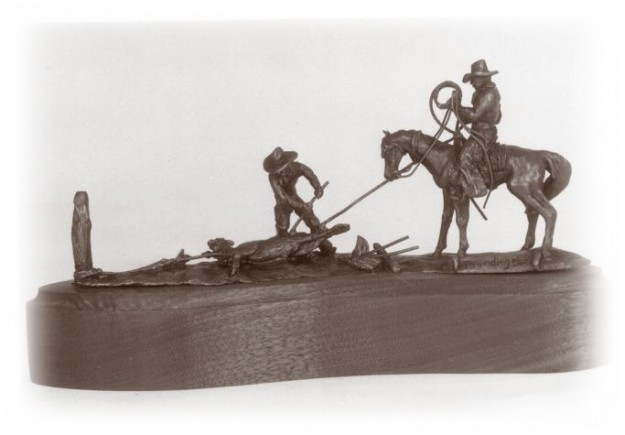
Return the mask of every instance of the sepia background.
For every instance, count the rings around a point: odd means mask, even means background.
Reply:
[[[373,10],[366,4],[331,11],[326,21],[305,18],[322,17],[312,5],[302,13],[268,12],[245,5],[221,15],[174,8],[171,15],[150,14],[160,8],[131,7],[130,19],[120,20],[104,9],[90,15],[75,5],[47,13],[54,18],[29,24],[20,37],[18,90],[20,98],[19,140],[15,154],[18,247],[11,251],[18,283],[14,309],[3,320],[12,341],[8,386],[13,398],[4,406],[12,432],[57,429],[79,433],[134,432],[144,428],[156,433],[273,428],[279,432],[345,431],[357,426],[361,433],[408,430],[461,433],[551,433],[555,430],[583,433],[591,428],[605,434],[618,424],[620,347],[613,346],[612,364],[590,371],[549,375],[425,375],[326,379],[196,391],[145,393],[72,391],[35,386],[28,382],[23,305],[45,283],[70,279],[73,269],[70,233],[73,194],[87,189],[91,203],[94,266],[114,271],[134,268],[175,254],[183,247],[190,255],[204,251],[208,238],[225,237],[241,242],[273,235],[273,199],[261,161],[276,146],[294,150],[329,186],[314,210],[323,220],[382,180],[383,162],[379,155],[382,130],[419,129],[431,134],[437,130],[426,105],[431,91],[442,80],[460,81],[472,62],[485,57],[502,95],[503,118],[498,130],[502,143],[555,151],[569,158],[574,168],[570,186],[553,202],[559,213],[554,246],[588,256],[614,282],[619,282],[622,232],[619,225],[621,187],[619,72],[623,65],[611,36],[618,33],[604,11],[577,8],[569,14],[537,1],[535,14],[524,13],[525,3],[504,14],[487,1],[453,14],[456,4],[423,16],[413,9],[408,18],[392,5]],[[385,242],[408,234],[423,254],[434,250],[442,206],[441,193],[423,167],[411,178],[393,182],[335,221],[351,223],[352,231],[334,240],[341,251],[351,251],[358,233],[371,241]],[[522,205],[501,186],[490,198],[486,223],[473,210],[469,228],[470,252],[516,250],[522,245],[527,224]],[[605,317],[613,318],[614,342],[623,323],[616,318],[623,299],[617,293]],[[452,224],[448,251],[457,249],[457,231]],[[473,90],[463,84],[465,105]],[[304,198],[313,192],[301,182]]]

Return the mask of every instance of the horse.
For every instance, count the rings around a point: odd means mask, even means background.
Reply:
[[[399,164],[403,156],[407,154],[415,164],[423,159],[422,163],[432,176],[437,186],[442,189],[444,204],[438,241],[433,256],[440,257],[447,246],[447,234],[455,212],[459,233],[459,243],[458,258],[465,256],[468,249],[467,228],[469,217],[469,199],[464,193],[461,183],[461,173],[456,146],[436,140],[420,131],[410,130],[400,130],[391,134],[385,130],[381,145],[381,156],[385,161],[384,178],[389,181],[402,177],[399,168]],[[525,205],[528,222],[527,234],[521,250],[529,250],[534,246],[536,226],[539,214],[545,220],[545,232],[540,253],[544,259],[548,257],[552,248],[557,212],[550,202],[568,186],[572,170],[570,163],[562,156],[554,152],[533,150],[511,145],[497,145],[505,148],[507,157],[502,170],[493,173],[493,188],[505,183],[509,191]],[[550,175],[545,179],[546,172]]]

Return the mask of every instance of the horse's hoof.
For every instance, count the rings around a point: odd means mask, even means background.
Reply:
[[[443,256],[442,252],[443,252],[442,248],[441,250],[437,249],[431,255],[431,256],[436,258],[440,258]]]
[[[532,267],[535,271],[539,271],[541,267],[541,264],[543,256],[541,252],[542,251],[533,251],[531,259],[531,263]]]
[[[463,261],[466,257],[466,251],[460,250],[459,250],[456,255],[452,257],[453,261],[453,267],[455,272],[458,272],[462,266]]]

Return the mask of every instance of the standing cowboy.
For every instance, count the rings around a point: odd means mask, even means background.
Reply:
[[[306,178],[313,188],[316,198],[321,198],[324,191],[316,175],[308,166],[296,161],[298,154],[293,151],[285,151],[278,146],[263,162],[263,167],[269,174],[269,181],[275,197],[276,203],[274,208],[276,228],[278,236],[284,237],[288,235],[291,213],[295,212],[310,229],[313,234],[318,233],[326,229],[312,211],[312,207],[305,202],[297,193],[296,184],[300,176]],[[331,255],[335,250],[329,241],[324,241],[320,246],[321,253]]]
[[[487,188],[475,164],[489,158],[484,153],[484,148],[487,152],[497,139],[497,124],[501,121],[500,95],[496,86],[490,78],[499,71],[489,71],[485,60],[481,59],[471,64],[471,72],[464,75],[463,82],[470,82],[475,89],[472,99],[472,107],[464,107],[460,106],[457,115],[464,124],[471,124],[471,134],[462,147],[460,154],[460,166],[462,174],[462,184],[466,195],[470,197],[480,197],[486,194]],[[449,108],[452,101],[442,104],[443,108]]]

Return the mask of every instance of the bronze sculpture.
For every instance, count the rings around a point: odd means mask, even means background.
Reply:
[[[74,209],[72,221],[72,228],[71,232],[75,269],[75,273],[87,272],[93,268],[91,248],[91,222],[90,218],[88,196],[85,191],[76,192],[74,199]]]
[[[501,118],[499,93],[490,78],[498,71],[489,71],[485,61],[480,60],[471,65],[471,72],[464,75],[463,82],[470,81],[476,90],[472,100],[473,107],[461,107],[462,91],[454,82],[444,82],[435,87],[430,97],[430,110],[440,129],[433,137],[416,130],[400,130],[394,133],[385,132],[381,145],[385,180],[324,221],[319,220],[313,210],[313,202],[322,197],[326,183],[322,185],[312,169],[297,161],[298,153],[277,147],[264,159],[263,166],[276,201],[274,208],[276,236],[269,239],[246,242],[234,248],[234,242],[222,238],[210,239],[210,251],[194,256],[185,255],[183,250],[176,258],[163,259],[142,268],[120,273],[103,272],[92,265],[89,236],[88,201],[86,192],[77,193],[72,237],[76,264],[75,281],[86,286],[189,284],[217,285],[249,280],[270,280],[293,276],[293,269],[288,273],[253,274],[254,278],[240,276],[241,266],[254,268],[269,262],[279,261],[291,263],[287,268],[298,268],[293,260],[315,262],[317,254],[333,258],[330,263],[342,270],[339,264],[346,264],[356,270],[398,272],[402,269],[426,271],[469,273],[489,273],[568,269],[584,262],[577,255],[560,251],[552,257],[553,238],[557,213],[549,201],[566,189],[571,175],[571,164],[561,155],[547,151],[536,151],[498,143],[496,125]],[[351,255],[335,255],[336,250],[328,239],[349,229],[349,225],[343,224],[327,229],[327,224],[391,181],[411,175],[422,164],[431,173],[435,182],[443,191],[444,204],[438,240],[433,255],[439,262],[420,256],[407,258],[402,262],[390,258],[397,253],[387,254],[378,243],[374,251],[369,251],[367,241],[359,236],[356,248]],[[524,243],[520,252],[475,255],[467,262],[469,207],[472,202],[482,217],[487,218],[474,199],[504,183],[510,192],[522,201],[526,208],[528,227]],[[460,233],[459,248],[454,258],[444,257],[449,228],[454,215]],[[314,197],[307,203],[297,194],[296,183],[303,176],[314,188]],[[547,224],[541,250],[533,251],[537,221],[540,214]],[[198,259],[216,259],[218,266],[229,268],[228,278],[224,278],[210,262],[189,266],[188,262]],[[446,88],[453,89],[452,97],[445,103],[438,102],[439,93]],[[310,234],[295,231],[300,220],[308,226]],[[413,162],[400,170],[399,163],[406,154]],[[434,106],[447,111],[441,121],[435,113]],[[457,117],[456,129],[447,127],[453,113]],[[162,276],[162,271],[179,270],[176,277]],[[289,231],[290,217],[294,213],[300,218]],[[452,134],[446,141],[438,141],[444,131]],[[319,268],[304,273],[321,274]],[[199,279],[196,275],[200,269],[205,271]],[[403,253],[418,247],[412,247],[398,253]]]
[[[274,197],[275,237],[240,243],[221,237],[208,239],[209,250],[198,255],[179,254],[126,272],[106,272],[93,267],[90,236],[89,199],[86,192],[75,193],[71,236],[75,267],[74,281],[44,286],[28,308],[32,381],[46,385],[87,389],[144,390],[195,388],[331,376],[395,373],[422,373],[547,372],[583,369],[596,365],[591,355],[594,334],[592,282],[597,274],[584,257],[552,247],[557,213],[549,201],[568,187],[572,166],[560,154],[498,144],[496,126],[500,120],[499,97],[485,62],[477,61],[465,77],[477,88],[472,107],[461,107],[462,89],[452,81],[439,84],[430,95],[430,109],[440,128],[432,137],[414,129],[385,133],[380,146],[385,165],[383,181],[322,222],[313,212],[313,203],[323,196],[324,187],[311,168],[296,161],[298,153],[277,148],[263,160]],[[444,207],[435,255],[400,255],[418,249],[418,245],[388,253],[388,249],[406,240],[408,235],[382,245],[358,236],[352,253],[336,253],[329,239],[349,231],[349,224],[326,225],[387,184],[414,173],[423,164],[443,191]],[[503,184],[525,204],[529,227],[520,252],[468,254],[467,230],[470,203],[485,217],[474,199]],[[455,214],[461,238],[457,255],[444,254],[448,231]],[[306,203],[297,193],[296,183],[303,176],[314,188],[314,197]],[[538,214],[546,220],[545,234],[541,250],[533,250]],[[455,90],[447,103],[439,103],[438,95],[445,87]],[[295,231],[300,220],[308,226],[310,233]],[[400,169],[401,158],[407,155],[413,162]],[[289,230],[290,217],[295,212],[299,221]],[[447,127],[452,115],[457,117],[456,129]],[[434,106],[446,111],[442,120],[437,117]],[[439,140],[443,131],[452,134],[448,140]]]
[[[338,224],[327,230],[316,232],[312,234],[299,234],[286,236],[277,236],[270,239],[246,242],[234,247],[234,242],[223,238],[212,239],[207,242],[211,251],[205,252],[204,257],[213,256],[217,257],[219,262],[230,267],[230,276],[236,276],[239,272],[241,264],[265,264],[280,260],[294,260],[311,255],[314,250],[321,246],[331,237],[349,231],[349,224]]]
[[[506,163],[501,170],[494,173],[495,187],[505,183],[509,191],[524,203],[528,219],[528,228],[522,250],[528,250],[534,246],[537,219],[539,214],[545,219],[546,225],[545,234],[542,246],[542,256],[548,257],[552,248],[554,231],[557,213],[549,201],[563,191],[568,184],[571,173],[571,167],[568,161],[558,154],[547,151],[535,151],[515,146],[503,145],[506,153]],[[400,130],[393,133],[386,133],[382,140],[382,155],[385,161],[385,177],[390,180],[400,178],[398,166],[401,157],[408,154],[414,161],[418,161],[432,148],[423,163],[433,177],[436,184],[443,190],[444,206],[438,242],[434,253],[439,256],[446,247],[448,229],[455,213],[460,236],[459,256],[464,256],[469,246],[466,233],[469,216],[469,198],[462,195],[461,174],[454,146],[438,141],[420,131],[412,130]],[[546,172],[551,175],[543,182]]]
[[[90,217],[88,193],[84,191],[78,191],[74,197],[74,211],[73,211],[71,232],[73,256],[75,268],[74,275],[75,278],[87,277],[101,272],[101,269],[97,269],[93,267],[91,243],[91,231],[92,225]]]
[[[571,164],[558,153],[526,149],[517,146],[496,144],[496,124],[501,117],[497,90],[490,86],[488,77],[496,72],[488,72],[485,62],[479,61],[472,66],[472,73],[465,75],[464,80],[471,79],[475,84],[486,88],[486,94],[478,93],[476,110],[460,107],[461,90],[454,82],[443,82],[434,89],[430,99],[431,111],[433,103],[447,112],[443,123],[433,114],[440,126],[439,132],[433,137],[416,130],[400,130],[391,134],[386,131],[381,143],[382,157],[385,161],[384,176],[388,181],[402,177],[398,162],[407,154],[415,165],[422,163],[431,174],[437,186],[443,190],[444,205],[438,242],[433,255],[440,256],[446,247],[448,230],[455,213],[460,236],[458,257],[466,256],[469,245],[466,232],[469,219],[469,201],[474,195],[466,193],[466,164],[473,165],[473,159],[483,162],[481,174],[473,167],[470,179],[476,176],[479,180],[476,192],[485,193],[480,186],[485,185],[483,177],[488,177],[490,190],[505,183],[509,191],[525,205],[528,222],[528,228],[522,250],[529,250],[534,246],[537,220],[539,215],[545,220],[546,227],[540,254],[534,257],[533,262],[537,267],[542,258],[548,258],[552,250],[557,211],[549,202],[567,187],[571,176]],[[447,87],[455,89],[452,98],[445,104],[438,103],[438,92]],[[456,130],[447,129],[450,111],[457,115],[458,123]],[[439,141],[437,136],[444,131],[452,132],[452,138],[444,142]],[[465,141],[460,135],[463,127],[471,136]],[[472,130],[467,128],[465,120],[474,122]],[[482,115],[493,122],[482,122]],[[477,120],[482,123],[478,126],[474,125]],[[480,72],[484,75],[475,77]]]
[[[480,161],[488,158],[489,149],[494,146],[497,139],[497,125],[500,121],[502,116],[500,105],[501,98],[498,89],[490,78],[499,71],[489,71],[485,61],[481,59],[471,64],[471,72],[464,75],[463,82],[470,82],[475,90],[471,102],[473,107],[463,107],[457,102],[456,116],[465,124],[471,124],[470,137],[463,143],[457,143],[461,148],[459,158],[462,184],[465,194],[471,198],[484,196],[487,190],[486,185],[478,171],[476,164]],[[446,109],[451,108],[451,99],[438,107]],[[458,98],[455,93],[453,98]],[[490,189],[494,188],[491,184]]]
[[[322,197],[324,189],[313,170],[301,163],[296,161],[298,154],[292,151],[285,151],[280,147],[278,147],[264,159],[263,166],[268,173],[269,182],[275,197],[276,203],[274,207],[277,235],[286,236],[289,231],[290,214],[294,213],[309,227],[312,233],[319,233],[325,231],[325,227],[314,214],[312,207],[314,200]],[[296,183],[300,177],[306,178],[314,189],[314,196],[313,201],[307,203],[297,194]],[[324,240],[319,247],[324,255],[332,255],[336,250],[328,240]]]

